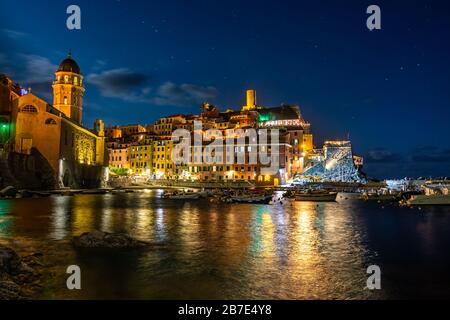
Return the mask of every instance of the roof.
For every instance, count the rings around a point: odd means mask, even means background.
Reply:
[[[285,120],[296,119],[301,118],[300,112],[298,106],[282,105],[284,106],[276,107],[259,109],[258,111],[261,116],[267,118],[271,120]]]
[[[80,68],[76,62],[72,57],[70,53],[67,58],[62,61],[57,71],[72,72],[77,74],[81,74]]]

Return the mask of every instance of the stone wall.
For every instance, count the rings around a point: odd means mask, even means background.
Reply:
[[[0,174],[1,178],[1,182],[2,186],[11,185],[19,189],[53,189],[56,184],[56,179],[54,171],[48,162],[34,147],[31,151],[30,155],[15,153],[16,152],[5,153],[2,158],[2,169]]]
[[[103,171],[103,167],[98,165],[95,166],[91,165],[82,164],[75,162],[70,162],[66,161],[62,167],[62,173],[60,179],[61,180],[57,182],[59,187],[81,188],[97,188],[102,187]]]
[[[56,189],[61,187],[80,188],[96,188],[104,186],[104,167],[100,166],[91,166],[74,162],[67,162],[63,167],[64,176],[61,178],[67,181],[59,181],[57,174],[49,163],[37,149],[32,148],[30,155],[11,152],[8,153],[4,152],[0,158],[0,188],[10,185],[20,189],[28,189],[45,190]]]

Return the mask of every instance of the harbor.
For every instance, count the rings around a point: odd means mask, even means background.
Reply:
[[[259,203],[270,204],[285,200],[324,202],[369,201],[376,201],[380,203],[396,203],[400,205],[411,206],[437,205],[450,206],[450,196],[448,192],[450,185],[450,180],[425,180],[421,181],[405,180],[398,180],[394,186],[384,182],[362,184],[358,183],[331,182],[325,183],[307,183],[302,185],[294,184],[275,187],[257,187],[247,184],[231,184],[218,187],[214,185],[193,184],[179,185],[160,183],[111,188],[89,189],[72,189],[68,188],[52,190],[19,190],[11,186],[6,187],[0,190],[0,198],[34,198],[54,196],[72,196],[80,194],[115,194],[141,192],[147,193],[151,190],[166,190],[161,194],[161,198],[184,201],[191,200],[208,199],[213,202]]]
[[[124,297],[139,299],[193,299],[206,297],[220,299],[311,299],[318,297],[325,299],[386,299],[430,297],[447,298],[450,281],[448,276],[449,258],[450,210],[445,206],[403,207],[395,203],[380,203],[376,201],[316,202],[287,199],[269,204],[259,204],[210,201],[211,197],[194,200],[165,199],[162,194],[169,189],[143,189],[130,192],[95,194],[56,195],[34,198],[12,198],[0,200],[0,245],[10,247],[23,256],[41,254],[50,276],[40,283],[42,291],[37,296],[44,299],[114,299]],[[125,233],[139,240],[151,243],[151,248],[139,251],[114,249],[110,252],[90,252],[78,249],[71,244],[75,237],[94,230]],[[68,291],[64,285],[66,277],[63,271],[69,264],[79,265],[83,273],[83,291]],[[382,291],[364,290],[367,266],[372,264],[382,265],[384,278]]]
[[[290,305],[296,314],[303,314],[303,306],[311,304],[314,313],[323,309],[315,300],[365,300],[450,299],[450,137],[449,54],[448,41],[450,2],[349,2],[293,1],[81,1],[74,3],[25,0],[19,3],[1,1],[0,60],[0,300],[124,300],[175,300],[142,304],[145,314],[163,310],[165,318],[234,318],[283,318],[280,313]],[[125,313],[130,313],[131,307],[112,302]],[[295,304],[277,300],[307,300]],[[358,311],[349,303],[350,314]]]

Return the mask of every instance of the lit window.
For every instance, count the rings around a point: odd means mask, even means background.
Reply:
[[[68,104],[68,100],[67,96],[64,96],[64,102],[63,102],[66,106]]]
[[[77,85],[78,85],[78,77],[74,77],[74,84]]]
[[[65,75],[64,78],[65,83],[68,83],[69,81],[69,76],[67,75]]]

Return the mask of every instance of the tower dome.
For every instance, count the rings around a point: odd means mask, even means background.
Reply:
[[[61,62],[57,71],[70,72],[78,74],[81,74],[80,68],[76,62],[72,57],[70,53],[69,53],[68,57]]]
[[[55,74],[56,78],[53,82],[53,106],[65,115],[76,122],[82,125],[83,97],[85,89],[83,85],[83,76],[78,65],[69,53],[66,59],[63,60],[59,66]]]

